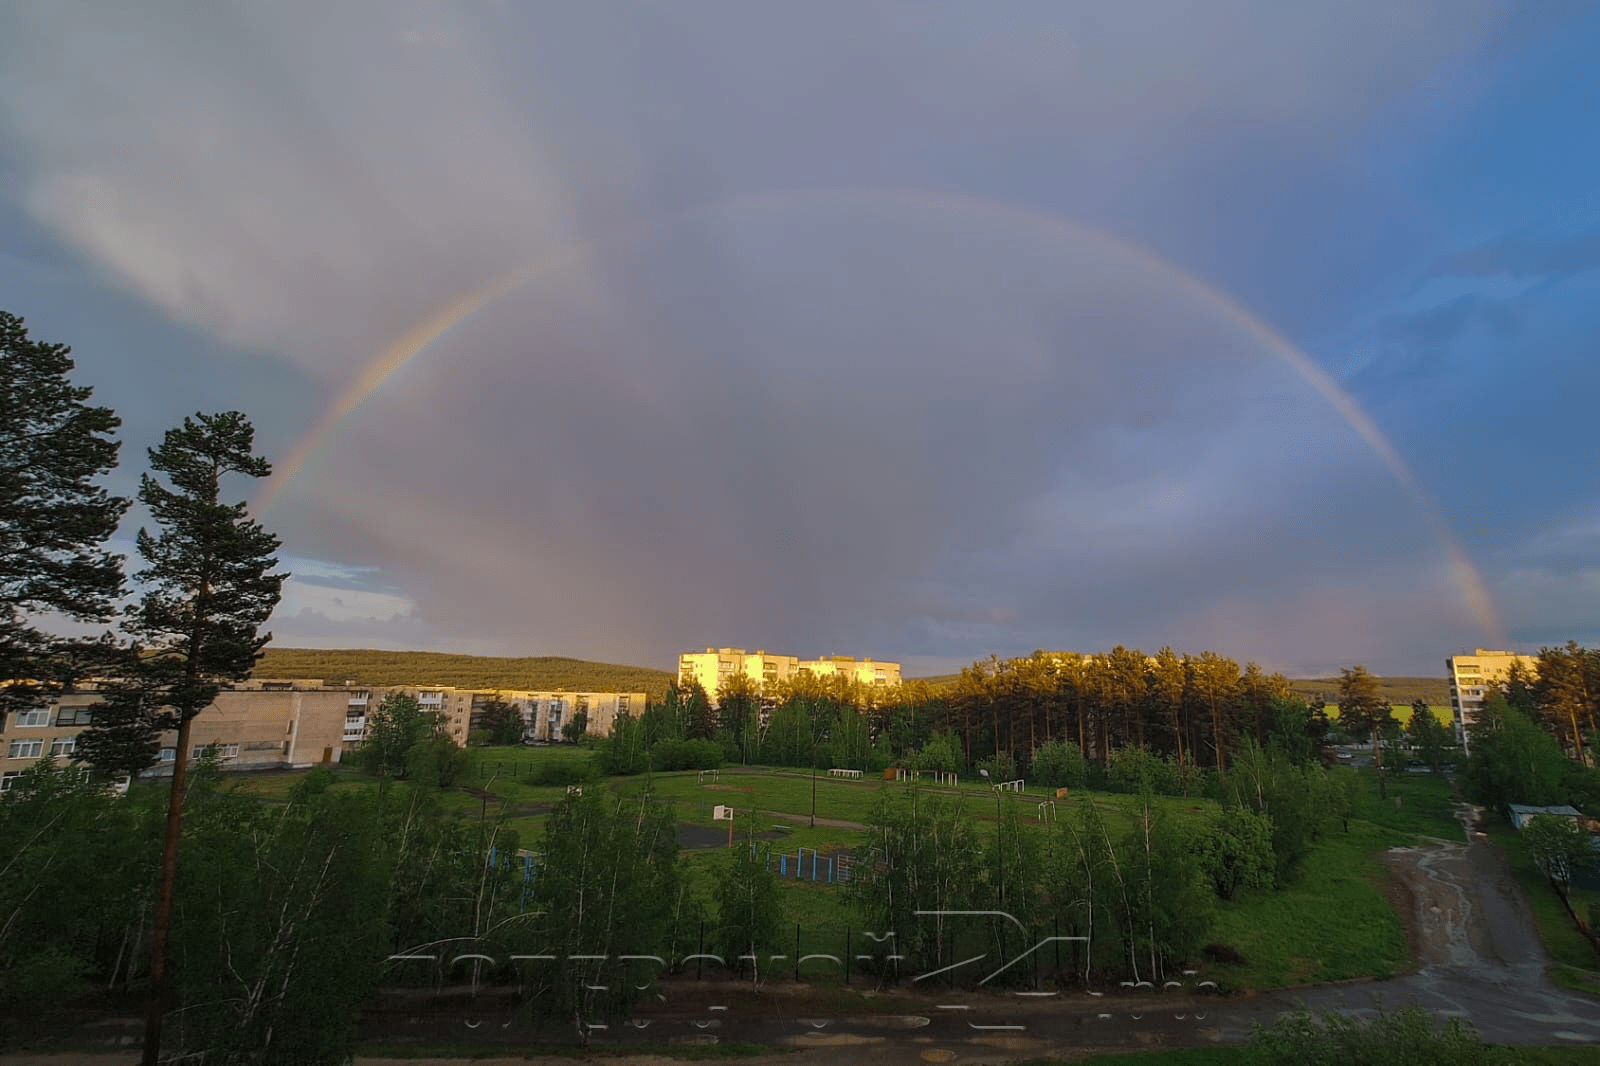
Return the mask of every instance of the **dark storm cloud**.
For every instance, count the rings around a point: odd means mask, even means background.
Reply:
[[[1225,313],[1137,250],[975,202],[1021,203],[1111,230],[1270,301],[1269,321],[1330,320],[1355,298],[1326,280],[1394,268],[1388,223],[1409,211],[1342,163],[1392,101],[1459,67],[1501,26],[1502,5],[1417,2],[1311,8],[1239,1],[1221,4],[929,6],[924,4],[229,7],[133,18],[62,4],[25,9],[0,56],[0,91],[26,84],[60,91],[0,94],[20,206],[110,284],[304,387],[300,402],[253,411],[267,441],[285,448],[379,352],[453,302],[534,264],[534,278],[449,331],[340,424],[267,516],[295,555],[334,562],[300,579],[275,624],[279,639],[568,654],[662,664],[683,648],[726,643],[937,662],[1044,647],[1209,646],[1286,669],[1345,656],[1394,665],[1475,636],[1418,508],[1326,402]],[[1408,360],[1457,344],[1471,315],[1393,324]]]

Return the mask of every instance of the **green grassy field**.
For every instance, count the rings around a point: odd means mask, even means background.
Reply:
[[[1358,771],[1361,784],[1353,802],[1352,816],[1396,832],[1436,838],[1459,843],[1465,839],[1465,829],[1455,816],[1457,802],[1452,784],[1443,775],[1387,772],[1387,799],[1380,798],[1375,770],[1368,768]]]
[[[1411,965],[1406,929],[1381,889],[1390,874],[1374,854],[1395,845],[1411,843],[1415,837],[1355,820],[1349,833],[1333,832],[1311,851],[1295,884],[1270,892],[1253,892],[1233,902],[1219,904],[1214,939],[1237,950],[1246,961],[1241,965],[1208,966],[1207,973],[1224,989],[1261,989],[1366,976],[1388,977],[1406,971]]]
[[[1390,801],[1378,800],[1375,775],[1363,770],[1350,833],[1334,832],[1313,850],[1297,883],[1280,891],[1250,894],[1219,906],[1214,940],[1233,946],[1247,961],[1242,965],[1206,965],[1207,976],[1232,989],[1248,989],[1401,972],[1410,965],[1404,927],[1382,893],[1387,872],[1374,855],[1386,847],[1415,842],[1419,837],[1460,839],[1448,782],[1432,775],[1390,775]],[[791,938],[799,925],[801,954],[844,955],[846,932],[859,945],[860,919],[847,904],[840,887],[793,879],[796,850],[846,851],[862,844],[862,830],[792,823],[773,814],[810,815],[812,779],[806,771],[727,767],[711,782],[690,771],[610,779],[602,785],[625,797],[648,790],[673,804],[679,821],[710,826],[713,805],[733,805],[741,814],[735,830],[741,837],[752,822],[773,855],[788,854],[790,877],[781,883]],[[524,847],[538,847],[548,807],[566,797],[565,786],[530,786],[523,781],[539,765],[587,760],[587,750],[557,746],[545,748],[474,748],[463,786],[438,794],[446,814],[468,820],[504,816]],[[865,823],[882,794],[898,801],[910,788],[905,784],[817,777],[817,817]],[[1078,803],[1088,799],[1111,822],[1129,820],[1141,801],[1136,796],[1083,791],[1057,803],[1058,815],[1075,818]],[[269,799],[282,800],[300,773],[248,775],[239,784]],[[984,835],[995,820],[994,792],[966,786],[959,790]],[[709,883],[727,849],[686,850],[689,866]],[[1044,834],[1036,812],[1044,790],[1021,796],[1005,794],[1001,801],[1018,804],[1024,826]],[[1212,801],[1160,797],[1155,801],[1181,817],[1196,817],[1216,807]],[[341,768],[335,788],[376,788],[375,779]],[[827,984],[835,979],[831,963],[807,963],[807,976]]]

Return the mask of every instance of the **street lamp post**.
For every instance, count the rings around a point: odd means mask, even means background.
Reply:
[[[816,749],[815,736],[813,736],[811,767],[811,805],[810,826],[814,828],[816,824],[815,820],[816,802]]]

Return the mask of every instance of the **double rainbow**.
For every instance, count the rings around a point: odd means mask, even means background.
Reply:
[[[1142,266],[1220,314],[1290,366],[1335,409],[1408,492],[1445,553],[1464,598],[1487,637],[1503,645],[1505,635],[1486,584],[1438,506],[1370,416],[1306,354],[1227,295],[1143,247],[1062,216],[973,197],[915,188],[814,190],[760,195],[689,210],[606,239],[578,243],[505,275],[460,298],[404,333],[374,358],[289,451],[253,506],[258,513],[268,507],[339,425],[392,376],[465,320],[506,294],[586,258],[597,257],[613,249],[638,246],[693,223],[720,216],[813,202],[867,208],[915,205],[996,222],[1024,223],[1037,233],[1093,245],[1109,255]]]

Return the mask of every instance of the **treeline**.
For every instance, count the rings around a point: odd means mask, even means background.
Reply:
[[[1286,678],[1211,652],[1189,657],[1164,648],[1155,657],[1120,646],[1101,656],[1037,653],[1029,658],[980,662],[964,670],[957,685],[938,690],[914,681],[892,689],[864,685],[842,678],[799,677],[762,691],[741,674],[728,678],[714,701],[696,684],[670,686],[666,699],[635,719],[618,720],[608,745],[609,773],[641,772],[648,763],[647,754],[659,741],[698,740],[719,741],[727,761],[795,766],[843,767],[875,771],[894,765],[949,771],[983,768],[1006,779],[1032,770],[1036,752],[1052,741],[1072,746],[1081,760],[1104,769],[1119,750],[1131,748],[1181,767],[1223,769],[1243,743],[1279,748],[1300,761],[1312,755],[1332,726],[1323,708],[1294,697]]]
[[[1533,671],[1526,670],[1519,661],[1513,661],[1505,681],[1486,685],[1486,703],[1497,694],[1512,708],[1533,720],[1552,736],[1570,757],[1593,765],[1600,728],[1600,649],[1587,649],[1570,640],[1565,646],[1541,648]]]
[[[341,649],[331,650],[268,647],[256,669],[256,676],[280,678],[318,678],[335,683],[349,680],[362,685],[381,686],[430,684],[483,691],[549,690],[616,692],[644,692],[653,699],[664,699],[673,675],[667,671],[559,657],[494,657],[425,652]]]

